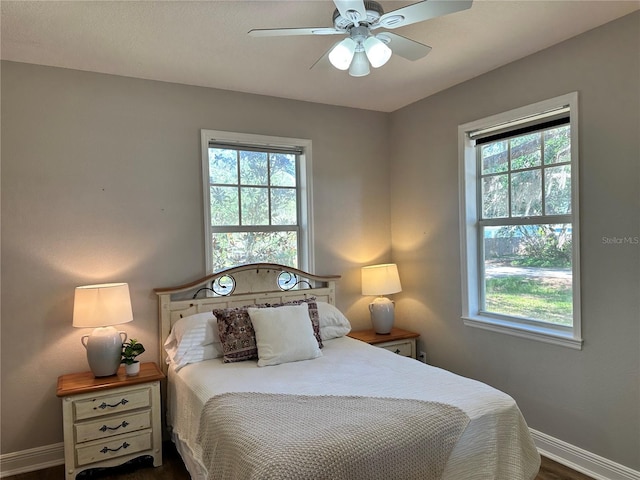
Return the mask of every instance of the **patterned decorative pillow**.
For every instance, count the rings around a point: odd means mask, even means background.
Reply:
[[[321,349],[323,345],[320,333],[320,329],[318,309],[315,297],[307,299],[297,300],[275,304],[268,304],[248,305],[241,307],[212,310],[217,320],[218,331],[223,349],[223,362],[230,363],[244,361],[258,358],[255,332],[246,308],[264,308],[307,303],[310,320],[312,324],[314,335]]]
[[[223,349],[223,361],[227,363],[244,361],[258,358],[255,334],[246,306],[237,308],[219,309],[212,310],[217,319],[217,325],[219,334]]]

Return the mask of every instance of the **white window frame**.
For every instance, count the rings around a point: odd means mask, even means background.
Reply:
[[[209,178],[209,155],[208,151],[210,143],[221,143],[235,145],[239,147],[246,146],[272,148],[282,147],[286,148],[298,147],[303,151],[298,157],[299,176],[297,188],[298,192],[299,228],[298,251],[298,268],[305,271],[313,272],[315,264],[314,258],[313,231],[312,172],[312,140],[213,130],[201,129],[202,171],[204,211],[205,260],[207,274],[213,273],[212,261],[213,257],[211,240],[212,236],[210,198]]]
[[[568,94],[461,125],[458,129],[459,151],[459,181],[462,293],[462,318],[465,325],[492,331],[545,342],[577,349],[582,349],[580,302],[579,208],[578,95],[576,91]],[[572,249],[572,269],[573,323],[572,327],[559,327],[541,322],[530,322],[506,315],[488,314],[480,310],[481,287],[481,249],[478,224],[480,195],[478,188],[477,160],[475,143],[471,138],[472,134],[482,131],[499,130],[501,126],[519,121],[528,122],[531,118],[544,116],[544,112],[551,112],[567,106],[570,110],[571,153]]]

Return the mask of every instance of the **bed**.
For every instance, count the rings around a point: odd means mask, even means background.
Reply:
[[[193,480],[236,479],[361,479],[530,480],[536,477],[541,460],[523,417],[512,397],[489,386],[348,337],[350,323],[335,306],[336,276],[320,276],[276,264],[253,264],[229,269],[182,286],[154,289],[158,297],[161,362],[168,379],[164,394],[168,430]]]

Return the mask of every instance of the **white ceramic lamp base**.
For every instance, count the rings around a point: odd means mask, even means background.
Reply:
[[[113,327],[110,326],[106,327],[99,327],[94,330],[91,335],[85,335],[80,339],[87,352],[87,359],[91,370],[95,377],[110,376],[116,374],[121,361],[122,345],[127,339],[127,334],[122,331],[118,331]]]
[[[394,320],[394,302],[385,297],[377,297],[373,302],[369,304],[369,308],[371,316],[371,320],[374,331],[379,334],[389,334],[393,328]]]

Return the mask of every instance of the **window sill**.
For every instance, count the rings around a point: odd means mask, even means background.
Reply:
[[[570,334],[550,328],[546,328],[542,326],[525,325],[505,320],[482,316],[463,317],[463,321],[466,326],[482,329],[504,334],[520,337],[575,349],[581,351],[583,342],[582,338],[577,338]]]

